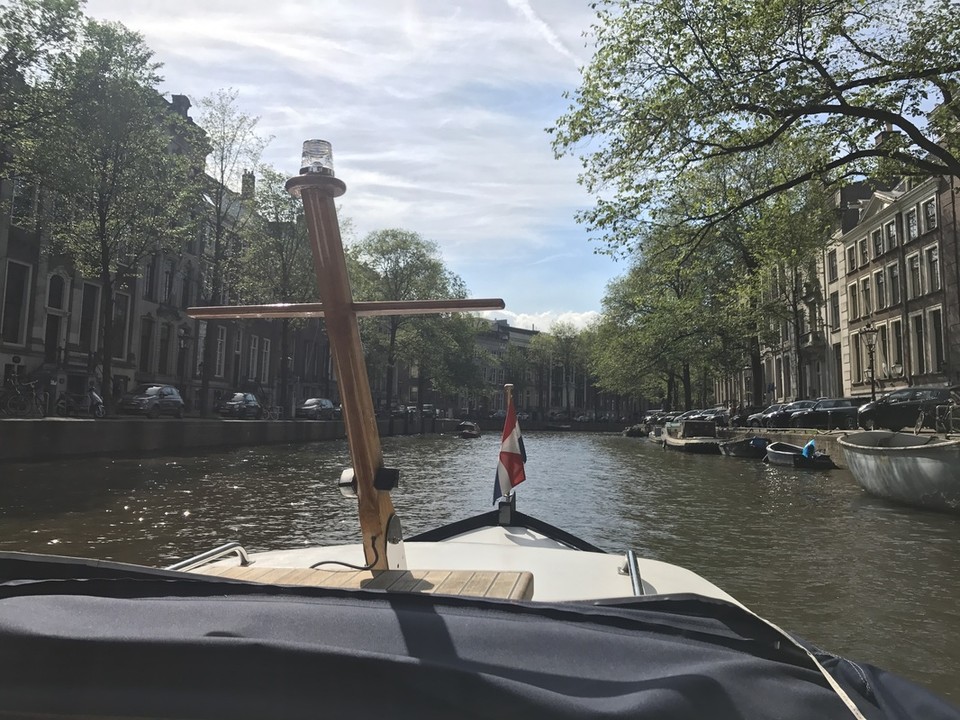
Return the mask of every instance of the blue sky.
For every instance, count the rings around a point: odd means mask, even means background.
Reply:
[[[558,318],[582,326],[597,315],[607,282],[626,268],[593,250],[600,248],[573,219],[576,212],[592,202],[576,181],[579,164],[574,158],[554,159],[546,130],[567,107],[561,93],[577,88],[580,68],[591,58],[586,32],[595,17],[586,0],[483,0],[459,4],[437,0],[357,0],[350,2],[287,0],[87,0],[88,16],[119,21],[142,34],[164,67],[163,92],[188,95],[194,103],[221,88],[237,88],[242,111],[260,117],[259,129],[272,139],[262,158],[282,171],[297,173],[302,140],[318,137],[332,142],[337,175],[348,184],[340,215],[351,218],[359,235],[392,226],[414,231],[437,243],[449,268],[464,279],[472,297],[503,297],[507,311],[493,314],[520,326],[547,330]]]

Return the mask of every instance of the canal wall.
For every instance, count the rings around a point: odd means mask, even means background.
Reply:
[[[111,418],[105,419],[45,418],[41,419],[6,419],[0,422],[0,462],[49,460],[60,458],[88,456],[135,456],[191,451],[208,448],[333,440],[346,437],[342,421],[262,421],[250,420]],[[427,433],[447,433],[455,430],[459,420],[425,419],[423,431]],[[393,434],[420,434],[420,423],[415,420],[393,422]],[[381,436],[389,435],[388,420],[378,422]]]

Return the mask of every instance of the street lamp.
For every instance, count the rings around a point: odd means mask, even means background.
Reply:
[[[867,348],[871,389],[871,401],[876,400],[876,395],[875,391],[876,387],[874,361],[878,329],[868,322],[861,331],[861,335],[863,338]]]

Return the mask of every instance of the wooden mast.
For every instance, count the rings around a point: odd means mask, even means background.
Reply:
[[[395,516],[389,490],[378,490],[375,484],[376,473],[384,467],[377,422],[359,332],[358,315],[413,314],[452,312],[504,308],[503,300],[439,300],[353,303],[351,290],[334,200],[345,192],[346,185],[332,174],[332,158],[322,169],[306,162],[308,142],[305,146],[305,167],[299,176],[290,179],[286,186],[291,193],[302,198],[322,303],[194,308],[188,309],[188,314],[199,319],[307,317],[324,316],[340,389],[343,414],[357,487],[359,514],[366,564],[373,570],[389,569],[387,547],[387,528]]]

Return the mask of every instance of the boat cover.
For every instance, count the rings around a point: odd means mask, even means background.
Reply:
[[[0,716],[183,718],[485,718],[533,720],[537,718],[732,719],[825,720],[854,717],[806,654],[765,623],[736,605],[697,596],[657,596],[602,603],[543,604],[412,594],[261,585],[111,563],[0,553]],[[917,686],[883,671],[813,650],[868,719],[957,720],[960,712]]]

